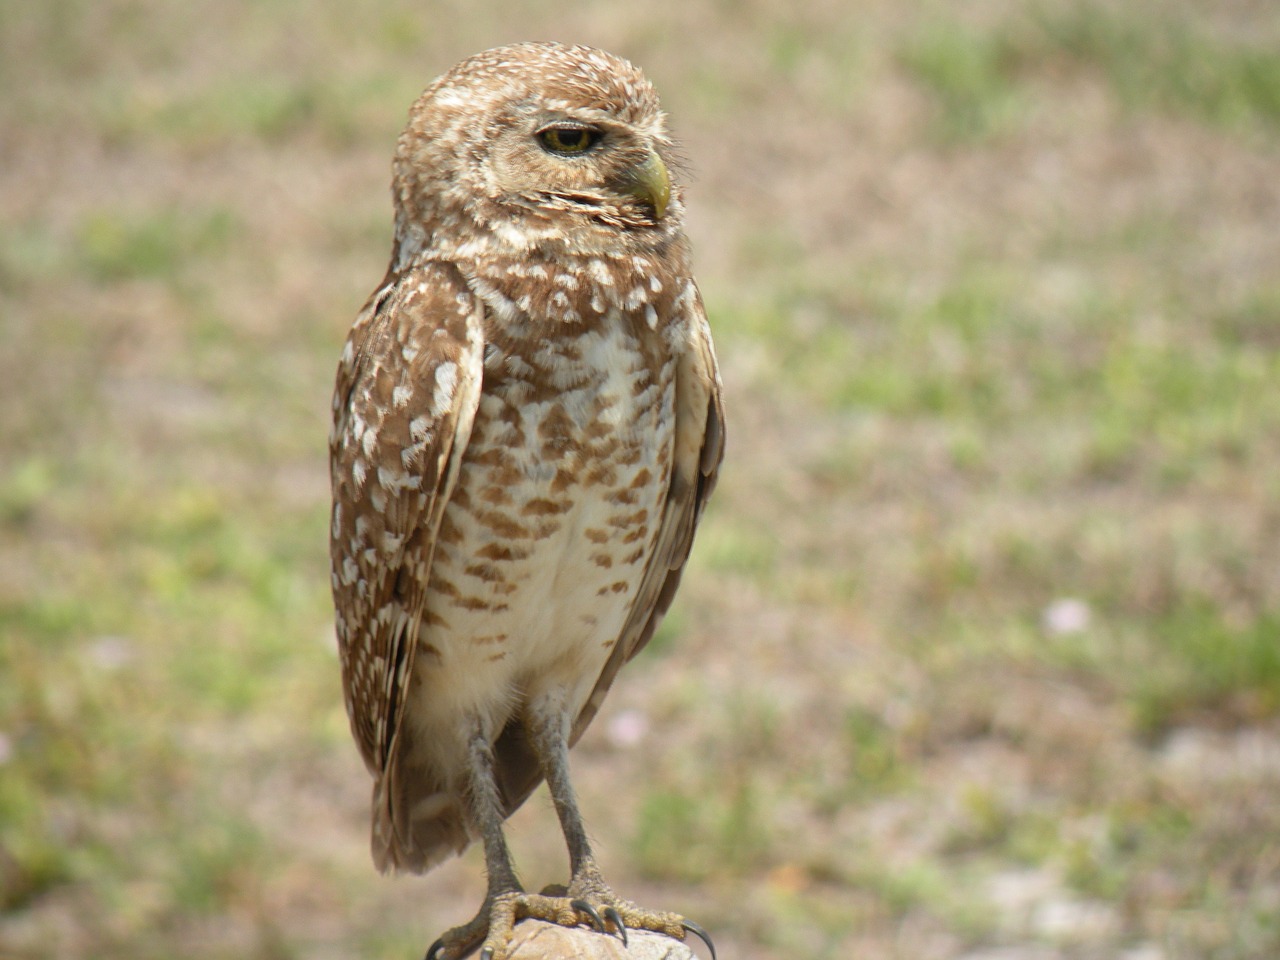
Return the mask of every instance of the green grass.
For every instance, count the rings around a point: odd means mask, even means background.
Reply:
[[[97,211],[86,217],[78,231],[77,242],[84,270],[102,283],[134,278],[163,279],[176,273],[182,265],[196,261],[206,264],[228,249],[240,237],[233,212],[222,210],[201,214],[170,209],[151,215],[135,217],[115,212]]]
[[[1149,2],[1120,6],[1084,0],[1031,5],[993,25],[976,30],[954,19],[930,21],[902,41],[896,50],[899,64],[929,95],[935,108],[931,124],[936,137],[947,144],[971,143],[1006,134],[1030,105],[1028,95],[1046,81],[1059,84],[1065,76],[1102,78],[1122,106],[1133,115],[1151,109],[1189,117],[1227,130],[1274,132],[1280,124],[1280,58],[1273,41],[1280,32],[1272,20],[1256,35],[1207,29],[1188,12]]]
[[[1183,113],[1208,122],[1230,128],[1260,127],[1274,131],[1280,123],[1280,56],[1266,38],[1274,35],[1275,22],[1259,35],[1228,39],[1202,29],[1184,15],[1168,15],[1161,6],[1148,4],[1122,8],[1090,1],[1054,7],[1046,6],[1035,17],[1037,29],[1019,54],[1025,65],[1033,58],[1055,57],[1101,71],[1123,104],[1133,110],[1155,107]]]
[[[931,25],[905,43],[897,55],[902,67],[926,89],[936,104],[936,111],[932,121],[937,136],[945,142],[960,143],[976,141],[995,136],[1007,130],[1016,119],[1021,106],[1016,80],[1008,66],[1001,36],[973,31],[953,22]]]
[[[1151,645],[1134,669],[1128,687],[1136,722],[1145,733],[1158,734],[1178,724],[1194,721],[1198,715],[1234,716],[1245,722],[1255,718],[1275,715],[1280,709],[1280,614],[1269,610],[1240,622],[1232,622],[1211,599],[1185,598],[1153,627]]]

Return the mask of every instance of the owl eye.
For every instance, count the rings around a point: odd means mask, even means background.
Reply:
[[[596,144],[601,138],[602,134],[598,131],[586,127],[561,125],[545,128],[537,133],[537,137],[544,149],[557,154],[581,154]]]

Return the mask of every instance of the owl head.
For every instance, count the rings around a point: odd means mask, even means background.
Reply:
[[[623,58],[589,47],[539,41],[495,48],[462,61],[430,85],[412,108],[395,156],[393,193],[397,208],[397,239],[401,259],[428,247],[466,256],[470,245],[517,255],[533,247],[556,244],[582,254],[617,247],[620,232],[634,245],[660,244],[678,231],[683,211],[679,187],[671,179],[673,147],[654,88],[638,69]]]

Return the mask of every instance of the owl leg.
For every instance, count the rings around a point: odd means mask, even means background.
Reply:
[[[474,920],[445,932],[428,950],[425,960],[458,960],[492,937],[495,926],[500,928],[507,911],[498,905],[521,894],[523,890],[515,872],[502,827],[503,814],[494,772],[493,746],[478,728],[468,741],[467,762],[467,804],[470,817],[482,839],[487,877],[487,895],[481,908]]]
[[[467,792],[469,813],[483,843],[487,880],[486,898],[477,916],[467,923],[446,932],[427,950],[426,960],[458,960],[480,946],[479,960],[498,960],[505,956],[516,922],[527,917],[534,917],[565,926],[576,926],[585,919],[602,931],[605,924],[589,904],[578,898],[552,897],[525,893],[515,872],[502,827],[504,812],[494,773],[493,748],[487,737],[478,731],[469,740],[467,762]]]
[[[686,933],[693,933],[706,943],[714,959],[716,953],[709,937],[702,928],[677,914],[647,910],[617,896],[604,881],[589,842],[569,774],[569,719],[566,711],[544,703],[542,709],[533,709],[526,723],[561,824],[570,857],[571,879],[564,898],[548,898],[570,903],[580,913],[589,913],[598,928],[603,930],[602,917],[626,943],[627,928],[651,930],[683,941]]]

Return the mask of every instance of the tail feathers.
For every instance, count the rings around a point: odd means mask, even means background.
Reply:
[[[446,789],[408,797],[395,790],[395,777],[384,775],[375,782],[372,799],[372,856],[378,871],[423,873],[451,857],[461,853],[472,840],[460,798]]]
[[[463,851],[476,836],[471,827],[462,792],[452,788],[438,766],[417,753],[403,728],[393,749],[393,759],[375,782],[372,799],[372,856],[379,871],[422,873]],[[522,725],[509,722],[494,744],[494,774],[506,818],[515,811],[542,781],[539,765]]]

